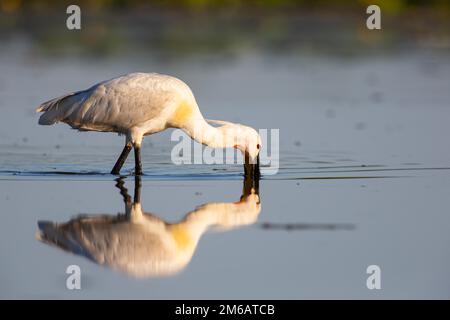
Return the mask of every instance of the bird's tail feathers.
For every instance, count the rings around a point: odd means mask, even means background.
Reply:
[[[69,248],[73,246],[72,241],[70,241],[70,238],[66,232],[64,232],[63,227],[57,224],[47,221],[38,221],[39,232],[36,235],[36,237],[39,241],[59,246],[69,251]]]
[[[64,111],[60,109],[66,106],[67,99],[76,95],[83,91],[78,91],[48,101],[41,104],[36,110],[36,112],[45,112],[41,116],[39,120],[39,125],[50,125],[55,123],[59,121],[59,118]]]
[[[74,93],[67,94],[63,96],[61,96],[45,102],[40,105],[36,110],[37,113],[47,111],[53,108],[57,108],[60,103],[65,99],[74,95],[78,94],[80,92],[72,92]]]
[[[38,221],[38,226],[39,230],[36,234],[36,239],[44,243],[58,247],[65,251],[83,255],[89,258],[76,236],[77,232],[75,230],[77,226],[74,226],[70,224],[59,224],[53,223],[49,221]]]

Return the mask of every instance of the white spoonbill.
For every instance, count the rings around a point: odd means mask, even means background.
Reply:
[[[245,158],[245,175],[254,177],[259,176],[259,151],[261,144],[261,139],[256,130],[250,127],[225,121],[207,120],[202,116],[193,94],[188,85],[175,77],[154,73],[132,73],[99,83],[86,90],[70,93],[41,104],[36,111],[43,112],[39,120],[40,125],[51,125],[58,122],[68,123],[72,128],[84,131],[116,132],[126,136],[126,145],[110,173],[118,174],[133,146],[135,153],[135,175],[142,175],[140,149],[142,140],[144,136],[159,132],[169,128],[180,128],[196,141],[214,148],[237,148],[242,152]],[[208,122],[219,124],[219,127],[211,126]]]

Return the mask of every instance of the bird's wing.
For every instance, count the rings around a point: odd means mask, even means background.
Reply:
[[[111,131],[121,131],[154,119],[164,114],[165,108],[182,96],[188,96],[187,87],[183,87],[180,82],[168,77],[164,77],[153,74],[131,74],[99,83],[86,90],[70,94],[47,102],[41,105],[38,110],[44,112],[39,121],[40,124],[48,125],[60,121],[68,124],[75,128],[82,130]]]

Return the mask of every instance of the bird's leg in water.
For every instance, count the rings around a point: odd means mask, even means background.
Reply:
[[[116,187],[120,190],[120,194],[123,196],[123,200],[125,205],[125,214],[123,215],[118,214],[120,215],[118,217],[121,222],[123,218],[127,221],[129,218],[130,220],[130,213],[132,210],[133,202],[131,197],[128,192],[127,188],[125,186],[125,182],[123,178],[124,177],[121,177],[116,179]]]
[[[141,145],[136,145],[134,146],[135,158],[135,175],[142,175],[141,157],[140,146]]]
[[[124,182],[123,178],[117,178],[116,181],[116,187],[119,188],[121,194],[123,198],[123,202],[125,203],[125,207],[130,207],[131,205],[132,204],[130,194],[129,196],[127,188],[125,188],[125,180]]]
[[[111,172],[111,174],[119,175],[120,171],[132,148],[132,147],[131,143],[127,142],[123,150],[115,164]]]
[[[140,176],[136,176],[135,179],[135,184],[134,199],[134,203],[140,203],[141,187],[141,178]]]
[[[131,204],[131,198],[128,192],[127,188],[125,188],[125,183],[123,178],[119,178],[117,179],[116,180],[116,186],[120,191],[120,193],[123,197],[124,203],[127,204]]]

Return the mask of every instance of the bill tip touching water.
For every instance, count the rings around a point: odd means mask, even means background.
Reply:
[[[135,175],[142,175],[141,154],[140,149],[144,137],[171,128],[181,129],[196,141],[213,148],[234,148],[240,150],[244,157],[244,174],[253,178],[259,178],[260,174],[259,165],[259,154],[261,146],[261,137],[255,129],[245,125],[216,120],[208,120],[204,118],[198,106],[195,98],[189,86],[182,81],[174,77],[155,73],[132,73],[98,83],[88,89],[67,94],[41,104],[35,111],[44,113],[39,117],[39,125],[50,125],[60,122],[66,123],[75,129],[82,131],[113,132],[125,135],[125,145],[111,172],[118,175],[131,150],[134,149],[135,161]]]

